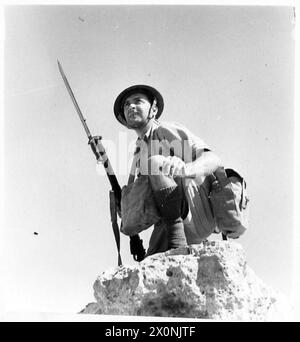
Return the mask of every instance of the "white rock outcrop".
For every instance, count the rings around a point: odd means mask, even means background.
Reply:
[[[168,251],[150,256],[141,262],[134,265],[122,266],[102,273],[94,283],[94,293],[97,303],[91,303],[80,313],[93,314],[106,314],[110,315],[180,317],[225,320],[253,320],[260,321],[287,320],[289,308],[283,297],[261,281],[247,264],[243,249],[240,244],[230,241],[207,241],[200,244]]]

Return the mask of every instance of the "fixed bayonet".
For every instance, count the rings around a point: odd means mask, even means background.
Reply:
[[[77,112],[82,123],[86,133],[88,137],[88,143],[90,144],[93,151],[96,157],[97,161],[101,161],[103,164],[106,172],[108,176],[114,192],[117,197],[117,203],[120,203],[121,194],[121,190],[109,160],[107,156],[104,148],[101,142],[102,137],[99,136],[95,137],[92,136],[88,127],[85,119],[77,102],[73,92],[65,74],[61,65],[59,61],[57,60],[59,70],[62,77],[65,85],[71,98]]]
[[[84,118],[79,106],[74,95],[72,90],[66,77],[62,67],[59,61],[57,60],[59,70],[64,82],[67,89],[74,105],[81,121],[84,127],[84,128],[89,140],[92,139],[92,136],[86,123],[86,119]]]

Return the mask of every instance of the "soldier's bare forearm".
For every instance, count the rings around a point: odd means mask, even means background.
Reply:
[[[221,160],[214,152],[210,151],[206,151],[202,153],[202,154],[198,159],[193,162],[187,164],[186,166],[188,174],[192,174],[196,176],[196,177],[199,181],[202,180],[208,175],[214,172],[218,167],[222,166],[222,164]]]

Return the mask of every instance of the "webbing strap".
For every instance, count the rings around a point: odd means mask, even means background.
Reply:
[[[142,241],[137,233],[136,235],[130,236],[130,250],[134,260],[139,262],[143,260],[145,256],[145,250],[143,247],[143,239]],[[131,168],[130,173],[127,184],[128,185],[132,184],[135,181],[136,173],[137,162],[139,154],[137,151],[138,151],[139,146],[137,146],[137,148],[134,154],[134,156]]]

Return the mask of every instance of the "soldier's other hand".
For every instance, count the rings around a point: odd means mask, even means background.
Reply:
[[[186,164],[179,158],[175,156],[168,156],[170,157],[166,157],[163,163],[162,169],[162,173],[167,176],[175,178],[176,177],[184,177],[186,174]]]

